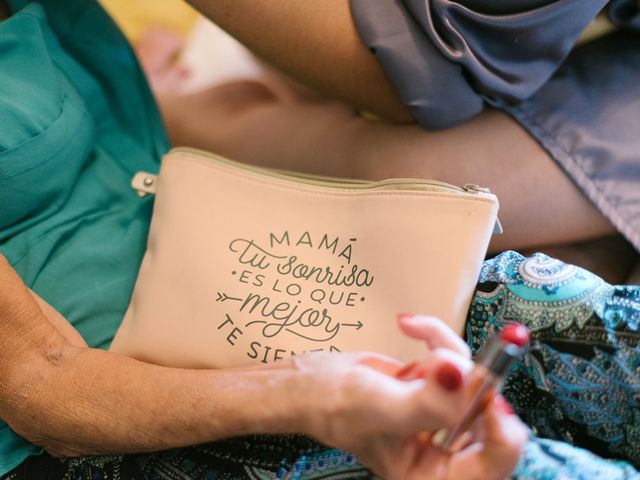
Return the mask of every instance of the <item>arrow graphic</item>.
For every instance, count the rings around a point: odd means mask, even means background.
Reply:
[[[359,321],[355,324],[350,324],[344,323],[340,324],[345,327],[356,327],[356,330],[360,330],[363,326],[363,322]]]
[[[216,302],[223,302],[229,300],[238,301],[242,301],[242,298],[231,297],[225,293],[223,293],[217,292],[217,297]]]

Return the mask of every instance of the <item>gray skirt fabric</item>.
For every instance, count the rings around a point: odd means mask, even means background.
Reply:
[[[488,106],[501,109],[513,117],[542,145],[581,190],[635,248],[640,252],[640,3],[635,0],[579,0],[532,0],[495,2],[483,0],[350,0],[355,23],[364,42],[377,57],[403,100],[412,110],[417,120],[427,129],[450,127],[474,116]],[[581,31],[607,2],[610,19],[622,29],[585,45],[571,49]]]
[[[585,194],[621,233],[640,251],[640,34],[620,31],[576,49],[549,82],[533,97],[517,105],[500,105],[534,136]]]

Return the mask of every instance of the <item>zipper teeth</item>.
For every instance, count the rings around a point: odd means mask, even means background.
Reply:
[[[445,182],[418,178],[400,178],[377,181],[355,180],[292,172],[249,165],[238,162],[198,149],[186,147],[178,147],[170,151],[174,153],[184,152],[202,158],[249,172],[290,181],[295,180],[311,185],[340,189],[355,189],[359,190],[376,189],[397,186],[435,187],[447,190],[464,193],[480,193],[471,188],[456,186]]]

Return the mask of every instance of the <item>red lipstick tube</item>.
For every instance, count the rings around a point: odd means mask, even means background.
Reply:
[[[471,428],[478,417],[500,389],[505,378],[514,362],[521,357],[529,340],[529,331],[524,325],[513,323],[506,326],[501,333],[491,340],[479,356],[469,378],[470,388],[475,393],[460,422],[443,437],[439,435],[434,436],[434,442],[446,451],[452,450],[460,436]]]

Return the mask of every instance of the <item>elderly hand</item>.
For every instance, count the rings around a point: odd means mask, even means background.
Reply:
[[[402,318],[400,325],[407,335],[427,342],[430,349],[423,359],[409,369],[400,367],[398,362],[380,355],[366,353],[352,354],[313,354],[292,359],[302,379],[290,394],[306,403],[306,431],[324,443],[352,452],[386,480],[481,480],[502,479],[509,475],[515,467],[527,436],[526,429],[501,396],[488,407],[476,427],[473,442],[453,453],[446,453],[431,444],[431,432],[456,425],[472,394],[463,378],[473,367],[467,346],[442,322],[428,317]]]
[[[307,433],[332,446],[353,452],[388,480],[498,478],[511,472],[526,435],[516,417],[490,406],[476,444],[450,456],[431,447],[426,433],[455,425],[469,392],[462,376],[473,366],[453,334],[437,321],[402,325],[407,334],[428,340],[432,348],[419,365],[421,378],[406,381],[397,376],[404,373],[398,361],[376,354],[312,354],[273,364],[222,370],[198,370],[174,369],[148,364],[118,355],[87,347],[72,326],[52,308],[30,292],[0,254],[0,379],[0,417],[17,433],[55,455],[67,456],[154,451],[207,442],[247,434],[296,432]],[[48,413],[33,417],[33,411]]]

